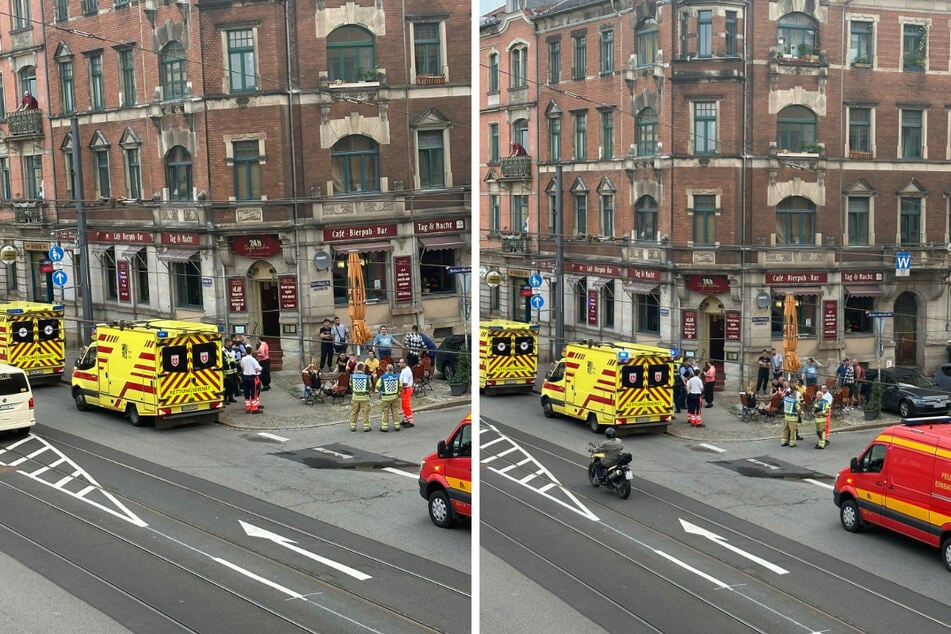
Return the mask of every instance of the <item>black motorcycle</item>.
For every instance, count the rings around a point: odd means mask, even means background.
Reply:
[[[628,498],[631,492],[631,482],[633,475],[629,466],[632,460],[632,453],[620,452],[617,463],[605,468],[602,463],[604,452],[598,452],[593,444],[589,443],[589,453],[592,457],[592,461],[588,468],[589,481],[594,488],[603,485],[614,490],[618,497],[622,499]]]

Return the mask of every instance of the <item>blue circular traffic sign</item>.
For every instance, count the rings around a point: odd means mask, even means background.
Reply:
[[[544,301],[543,296],[539,295],[532,295],[530,302],[532,307],[536,309],[540,309],[544,306]]]
[[[542,286],[542,276],[537,273],[533,273],[529,278],[529,285],[533,288],[538,288]]]
[[[65,253],[63,248],[57,245],[53,245],[48,252],[48,256],[51,261],[55,262],[59,262],[64,259]]]
[[[68,277],[65,271],[61,269],[55,270],[52,275],[52,280],[53,284],[59,287],[64,287],[68,281]]]

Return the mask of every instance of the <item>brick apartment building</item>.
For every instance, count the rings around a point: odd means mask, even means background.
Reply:
[[[277,337],[277,346],[296,359],[314,354],[320,321],[337,313],[348,322],[348,254],[358,252],[369,297],[365,320],[372,330],[383,323],[399,334],[416,322],[436,337],[463,329],[460,280],[448,268],[469,264],[472,225],[470,193],[471,14],[468,6],[444,0],[385,3],[380,0],[242,3],[228,0],[16,0],[12,15],[0,15],[3,49],[4,141],[0,146],[0,214],[3,243],[16,247],[17,258],[0,273],[6,297],[61,302],[79,316],[77,225],[77,200],[82,182],[95,320],[167,317],[221,324],[229,331]],[[54,288],[46,251],[57,242],[66,249],[67,285]],[[27,87],[37,96],[38,110],[12,112]],[[81,182],[72,168],[72,153],[81,153]]]
[[[723,362],[731,387],[755,379],[755,360],[764,346],[782,349],[784,296],[794,294],[798,305],[799,357],[815,356],[830,372],[845,352],[871,364],[913,365],[930,372],[945,357],[949,331],[949,252],[951,120],[941,96],[951,88],[951,41],[946,12],[933,2],[765,0],[761,2],[635,1],[569,0],[528,7],[525,0],[508,0],[508,5],[483,17],[480,24],[481,133],[491,139],[497,125],[501,149],[521,135],[528,140],[527,157],[493,156],[491,141],[480,156],[481,315],[540,321],[547,336],[554,327],[556,190],[563,194],[564,310],[567,337],[629,340],[666,346]],[[543,309],[530,309],[528,276],[541,272]],[[560,186],[555,178],[557,165],[564,171]]]

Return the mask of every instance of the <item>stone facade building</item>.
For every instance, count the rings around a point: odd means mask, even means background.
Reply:
[[[471,17],[469,7],[450,1],[312,0],[299,3],[165,0],[26,0],[15,3],[35,19],[0,16],[5,63],[2,82],[7,108],[0,151],[2,240],[17,248],[17,259],[0,273],[6,297],[62,302],[78,317],[77,199],[82,191],[95,320],[167,317],[220,324],[226,331],[274,337],[284,353],[298,360],[314,353],[320,321],[336,314],[348,321],[347,257],[357,251],[367,289],[366,321],[372,330],[385,323],[398,334],[417,323],[436,337],[463,329],[460,278],[449,269],[469,264],[472,226],[470,196]],[[65,247],[66,286],[54,286],[46,253],[53,243]],[[39,110],[10,112],[27,85],[38,96]],[[74,152],[81,156],[81,180],[71,166]]]
[[[755,379],[755,361],[763,347],[783,347],[783,300],[788,292],[797,298],[798,357],[814,356],[831,371],[845,352],[870,364],[915,366],[929,373],[947,357],[951,297],[949,270],[951,119],[939,97],[951,87],[945,5],[915,0],[900,2],[775,0],[743,2],[569,0],[539,8],[510,0],[507,6],[481,19],[479,62],[486,78],[479,91],[482,135],[498,122],[501,148],[523,127],[534,143],[520,172],[483,152],[480,158],[481,272],[493,273],[479,285],[484,317],[541,320],[544,334],[553,332],[557,264],[563,264],[566,337],[616,339],[666,346],[721,363],[733,388]],[[525,58],[530,109],[514,103],[520,92],[501,79],[496,96],[492,91],[493,55],[498,55],[500,79]],[[564,262],[555,262],[555,192],[561,189]],[[530,273],[542,273],[542,310],[527,309]],[[504,115],[524,111],[514,123]]]

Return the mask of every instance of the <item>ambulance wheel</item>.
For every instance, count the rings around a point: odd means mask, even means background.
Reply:
[[[546,418],[554,418],[555,414],[550,400],[547,397],[542,400],[543,413]]]
[[[453,513],[450,501],[445,491],[441,489],[437,489],[430,494],[428,501],[429,512],[431,519],[436,526],[443,528],[448,528],[452,526],[453,522]]]
[[[144,425],[146,421],[139,414],[135,405],[129,405],[127,411],[127,415],[130,422],[133,426],[139,427]]]
[[[592,413],[588,416],[587,422],[590,430],[595,433],[602,433],[603,426],[599,424],[596,414]]]
[[[89,411],[90,407],[87,402],[84,395],[78,388],[74,396],[74,401],[78,410],[81,411]]]
[[[840,508],[840,520],[843,527],[846,531],[854,533],[861,532],[864,526],[858,507],[854,499],[850,499],[843,502]]]
[[[942,542],[941,551],[942,549],[942,558],[947,569],[951,572],[951,536],[947,536]]]

